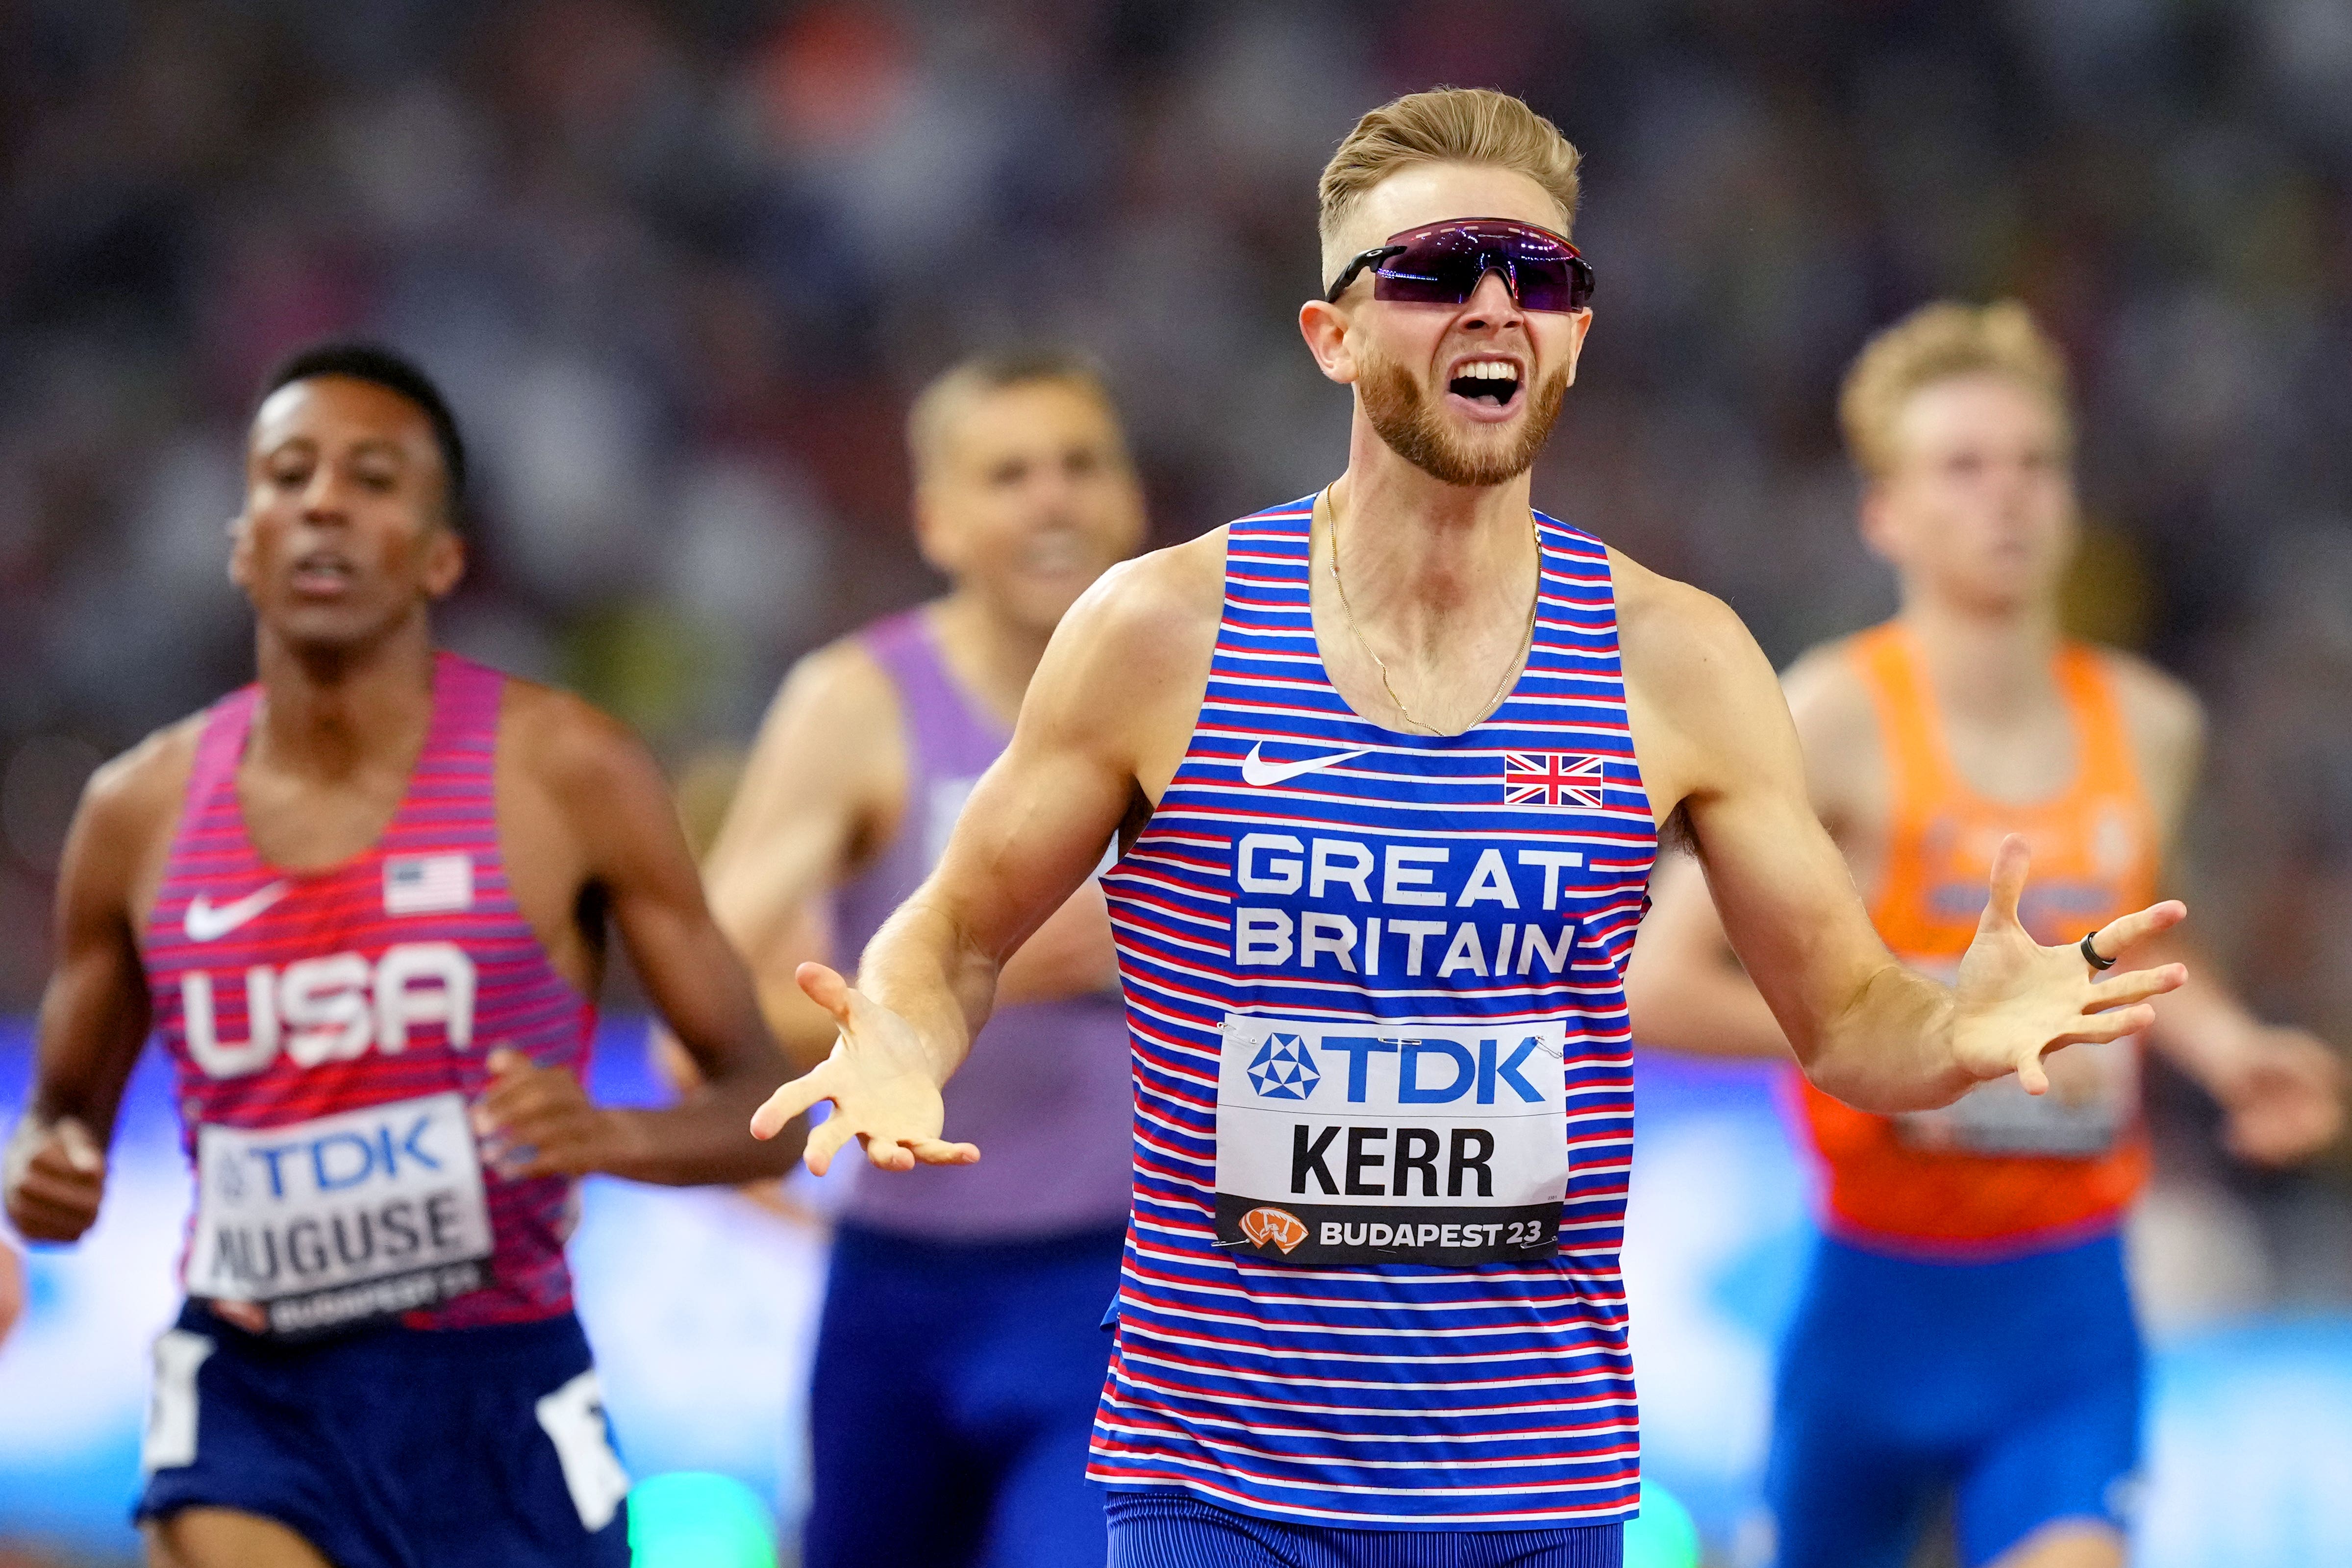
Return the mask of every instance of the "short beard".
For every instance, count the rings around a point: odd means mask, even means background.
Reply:
[[[1437,408],[1402,363],[1377,360],[1367,365],[1357,384],[1363,408],[1375,431],[1397,455],[1442,483],[1465,487],[1490,487],[1516,478],[1532,466],[1559,417],[1569,382],[1567,369],[1560,369],[1541,383],[1524,388],[1522,395],[1531,399],[1527,419],[1516,441],[1499,453],[1477,453],[1467,449],[1445,424]]]

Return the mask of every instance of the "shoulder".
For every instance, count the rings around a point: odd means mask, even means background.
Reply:
[[[813,722],[839,724],[845,741],[883,737],[887,727],[873,723],[877,714],[895,712],[900,699],[897,685],[860,631],[809,652],[793,664],[780,686],[773,716],[780,719],[787,716]]]
[[[2203,705],[2191,687],[2139,656],[2111,647],[2096,646],[2091,650],[2109,682],[2137,764],[2149,790],[2170,813],[2191,788],[2201,763],[2206,725]]]
[[[1748,672],[1762,659],[1752,635],[1736,612],[1721,600],[1692,585],[1650,570],[1612,547],[1608,551],[1621,646],[1630,680],[1638,674],[1643,685],[1685,697],[1697,697],[1717,687],[1731,671]]]
[[[143,836],[175,825],[184,800],[206,715],[201,712],[159,729],[95,770],[83,789],[82,812],[91,827],[110,836]]]
[[[1815,645],[1794,660],[1782,674],[1781,684],[1798,729],[1809,748],[1818,745],[1836,747],[1876,744],[1877,722],[1872,694],[1853,657],[1859,635],[1849,635]]]
[[[786,674],[761,724],[738,786],[736,813],[777,827],[772,811],[807,812],[817,800],[877,810],[888,810],[905,789],[908,751],[900,691],[862,632],[822,646],[801,658]]]
[[[62,868],[61,895],[79,907],[117,911],[126,917],[142,917],[163,875],[173,838],[181,815],[206,715],[198,714],[155,731],[134,747],[98,768],[85,785]]]
[[[612,790],[659,777],[658,768],[642,739],[625,724],[576,695],[519,677],[508,676],[501,701],[499,745],[500,756],[519,765],[522,772],[560,800],[583,803],[607,797]]]
[[[1802,750],[1809,797],[1832,832],[1851,848],[1853,833],[1865,828],[1882,812],[1887,767],[1876,703],[1854,657],[1858,633],[1818,644],[1790,664],[1780,679]]]
[[[1108,623],[1141,630],[1172,630],[1205,617],[1212,624],[1220,617],[1224,591],[1229,527],[1221,527],[1182,543],[1151,551],[1113,567],[1079,601],[1080,607],[1097,607],[1108,615]]]
[[[2126,725],[2137,744],[2146,749],[2174,755],[2194,751],[2201,742],[2206,722],[2202,702],[2187,684],[2134,653],[2098,645],[2091,651],[2108,678]]]
[[[1205,662],[1213,645],[1224,602],[1227,528],[1220,528],[1186,542],[1150,552],[1114,567],[1087,590],[1066,615],[1054,638],[1055,651],[1089,669],[1149,678]]]

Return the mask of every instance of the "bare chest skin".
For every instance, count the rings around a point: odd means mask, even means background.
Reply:
[[[1457,619],[1421,659],[1403,654],[1376,659],[1372,648],[1348,616],[1326,574],[1318,573],[1309,591],[1311,617],[1319,653],[1331,685],[1356,716],[1381,728],[1405,735],[1458,736],[1496,711],[1522,672],[1527,653],[1523,622],[1515,629],[1504,618],[1478,621]]]
[[[1309,605],[1319,655],[1333,686],[1359,718],[1404,735],[1462,735],[1499,707],[1523,670],[1528,648],[1534,582],[1532,579],[1435,620],[1417,648],[1358,618],[1331,571],[1332,532],[1319,521],[1309,545]]]
[[[333,779],[321,779],[276,766],[257,727],[236,775],[236,792],[248,835],[259,858],[273,868],[299,874],[327,872],[367,852],[387,830],[406,793],[425,741],[425,727],[419,724],[413,737],[399,748],[385,747]]]

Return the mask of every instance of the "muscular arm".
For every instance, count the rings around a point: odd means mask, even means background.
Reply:
[[[1162,555],[1115,569],[1064,618],[1032,683],[1008,749],[977,784],[935,873],[877,933],[859,965],[860,990],[907,1019],[931,1050],[929,1064],[943,1083],[992,1010],[1005,962],[1083,883],[1141,797],[1149,716],[1173,707],[1168,693],[1183,683],[1185,660],[1171,656],[1168,623],[1182,612]]]
[[[1615,557],[1630,716],[1654,802],[1682,807],[1725,931],[1809,1077],[1825,1091],[1863,1109],[1889,1112],[1946,1104],[1976,1082],[2014,1068],[2032,1092],[2047,1089],[2042,1052],[2075,1040],[2112,1038],[2147,1025],[2154,1012],[2143,999],[2179,983],[2177,970],[2137,973],[2090,985],[2079,959],[2034,945],[2014,920],[2025,871],[2023,843],[2012,839],[1997,857],[1991,900],[1957,993],[1897,964],[1874,932],[1844,862],[1810,803],[1797,737],[1769,666],[1735,616],[1717,601]],[[2179,905],[2161,905],[2110,926],[2110,951],[2180,917]]]
[[[1219,533],[1112,570],[1065,617],[1030,687],[1010,747],[975,788],[935,873],[884,925],[864,953],[856,991],[827,968],[804,967],[802,981],[843,1025],[844,1041],[821,1069],[779,1092],[754,1124],[762,1134],[821,1098],[840,1108],[810,1139],[810,1166],[821,1172],[849,1136],[865,1137],[869,1159],[887,1168],[977,1158],[977,1150],[942,1142],[937,1089],[957,1069],[993,1006],[1004,962],[1084,881],[1121,824],[1140,820],[1175,771],[1205,684],[1222,589],[1223,535]]]
[[[762,1145],[744,1135],[744,1122],[788,1066],[761,1017],[750,976],[705,905],[701,883],[656,764],[637,740],[617,723],[571,697],[537,690],[519,699],[513,721],[514,755],[526,759],[539,797],[578,850],[583,893],[604,906],[658,1012],[693,1059],[702,1082],[675,1107],[587,1111],[568,1074],[532,1074],[500,1082],[484,1099],[485,1116],[497,1137],[534,1152],[514,1167],[518,1174],[579,1174],[590,1170],[662,1184],[734,1183],[781,1174],[797,1155],[798,1135]]]
[[[1790,1047],[1776,1018],[1745,972],[1725,934],[1697,860],[1677,853],[1662,859],[1652,881],[1653,906],[1644,917],[1626,977],[1626,993],[1638,1044],[1696,1055],[1786,1061]]]
[[[160,852],[184,787],[192,747],[189,735],[169,730],[100,770],[88,786],[68,835],[60,872],[56,911],[57,962],[40,1008],[36,1081],[26,1110],[9,1143],[5,1161],[7,1213],[28,1240],[76,1241],[96,1219],[120,1099],[149,1030],[149,998],[135,933],[136,911],[143,909],[160,870]]]
[[[1643,1045],[1703,1055],[1773,1060],[1788,1060],[1790,1048],[1778,1020],[1742,967],[1710,896],[1704,871],[1694,856],[1663,858],[1652,882],[1653,907],[1645,917],[1626,980],[1636,1038]],[[1822,649],[1797,661],[1781,683],[1802,752],[1806,791],[1811,809],[1843,852],[1856,824],[1875,819],[1884,785],[1869,699],[1833,649]]]
[[[898,831],[922,830],[907,810],[908,763],[896,688],[868,654],[854,643],[839,643],[809,657],[788,678],[765,723],[704,873],[714,916],[752,966],[763,1009],[801,1071],[822,1061],[836,1037],[835,1020],[801,990],[793,977],[802,962],[836,962],[824,895],[858,870]],[[1107,915],[1099,887],[1089,879],[1005,965],[999,990],[1003,1000],[1044,999],[1106,988],[1114,978]]]
[[[733,802],[703,869],[712,915],[751,966],[762,1009],[799,1071],[822,1061],[835,1037],[834,1019],[803,993],[793,978],[801,962],[828,960],[832,937],[821,904],[825,893],[851,874],[898,826],[903,814],[907,768],[895,688],[864,651],[846,643],[824,649],[801,662],[787,678],[761,727]]]

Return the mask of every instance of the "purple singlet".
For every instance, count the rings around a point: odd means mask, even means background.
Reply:
[[[947,1138],[978,1144],[984,1156],[975,1166],[918,1168],[880,1178],[861,1161],[841,1217],[855,1225],[902,1236],[943,1240],[990,1240],[1047,1236],[1118,1227],[1129,1214],[1133,1109],[1124,1007],[1115,992],[1097,995],[998,1008],[944,1093]],[[852,962],[886,917],[912,893],[935,865],[971,789],[1010,738],[956,684],[943,662],[926,612],[919,609],[876,622],[861,635],[865,647],[888,674],[898,693],[908,756],[908,791],[899,830],[872,866],[836,894],[835,911],[839,953]]]

